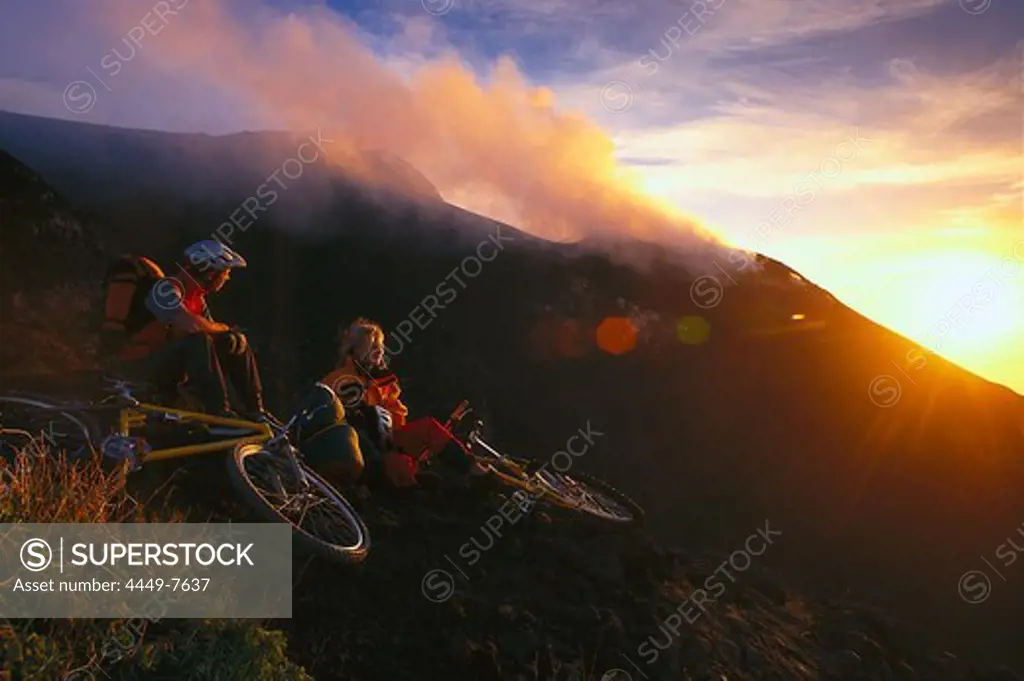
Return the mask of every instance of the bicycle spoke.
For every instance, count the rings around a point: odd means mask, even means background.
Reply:
[[[314,499],[311,504],[305,505],[301,516],[298,521],[300,525],[305,526],[305,522],[309,517],[309,525],[315,527],[326,521],[330,527],[332,507],[326,503],[327,499]],[[348,530],[348,523],[336,513],[334,520],[341,520],[341,528]]]
[[[611,520],[627,520],[633,517],[631,512],[613,499],[583,483],[561,473],[556,474],[548,471],[542,471],[536,477],[542,486],[547,487],[557,498],[560,502],[575,510]]]
[[[89,427],[67,407],[59,407],[44,400],[23,396],[7,395],[0,397],[0,443],[15,450],[35,443],[40,450],[63,450],[74,458],[83,453],[89,453],[93,451]]]
[[[338,509],[332,499],[311,480],[309,485],[296,477],[289,463],[264,451],[246,458],[243,464],[247,476],[272,508],[296,527],[314,536],[327,538],[341,536],[346,545],[357,545],[365,540],[358,528],[354,527],[351,519]]]

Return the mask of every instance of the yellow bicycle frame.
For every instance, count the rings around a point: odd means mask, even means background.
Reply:
[[[509,475],[492,467],[493,474],[507,484],[525,492],[535,499],[543,498],[547,502],[560,507],[572,510],[576,509],[577,505],[565,500],[545,486],[535,484],[528,479],[525,480],[515,475]],[[516,463],[506,460],[502,464],[521,475],[525,475],[525,469]]]
[[[497,451],[478,438],[473,441],[492,453],[496,460],[492,460],[488,457],[476,456],[478,461],[490,465],[492,473],[506,484],[525,492],[535,499],[543,499],[553,505],[573,510],[579,506],[564,499],[544,485],[535,484],[527,474],[525,467],[515,460],[498,455]],[[508,469],[511,474],[498,469],[495,465],[496,463]]]
[[[130,437],[133,430],[145,427],[148,415],[153,414],[168,415],[172,417],[171,423],[185,424],[194,423],[248,430],[248,434],[191,445],[160,449],[151,449],[142,459],[143,463],[153,461],[190,456],[231,449],[240,444],[261,443],[268,441],[274,436],[269,424],[242,419],[219,417],[199,412],[170,408],[148,403],[140,403],[135,406],[126,407],[120,410],[118,420],[118,434]]]

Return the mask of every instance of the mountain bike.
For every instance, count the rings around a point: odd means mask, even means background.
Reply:
[[[239,498],[266,522],[284,522],[292,525],[294,541],[302,550],[340,562],[355,563],[365,560],[370,548],[369,532],[363,520],[344,497],[304,462],[301,452],[289,442],[288,433],[298,419],[312,415],[299,412],[284,424],[268,417],[262,420],[228,418],[141,401],[134,394],[150,386],[105,376],[106,394],[101,400],[77,403],[23,394],[0,394],[0,456],[20,451],[29,443],[42,444],[41,450],[61,451],[72,461],[95,455],[117,462],[127,462],[130,471],[137,471],[149,462],[227,451],[227,474]],[[151,442],[161,438],[175,442],[170,446],[154,448]]]
[[[520,459],[505,455],[484,440],[482,436],[484,425],[483,419],[475,418],[470,423],[466,435],[459,438],[476,461],[503,483],[522,491],[533,501],[541,501],[560,509],[568,510],[625,527],[638,526],[643,523],[644,513],[642,508],[628,496],[611,485],[593,476],[575,470],[569,476],[569,469],[560,472],[549,462]],[[472,409],[464,399],[455,409],[444,424],[451,433],[465,422]],[[426,450],[419,456],[422,462],[429,454]]]

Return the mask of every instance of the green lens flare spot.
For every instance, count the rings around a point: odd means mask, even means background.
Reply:
[[[676,328],[676,335],[680,342],[687,345],[699,345],[708,342],[710,338],[711,326],[709,322],[704,318],[700,316],[684,316],[677,321]]]

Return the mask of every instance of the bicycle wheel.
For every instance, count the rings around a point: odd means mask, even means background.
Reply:
[[[236,446],[228,461],[228,469],[232,484],[249,506],[264,519],[270,522],[285,522],[291,524],[296,542],[306,551],[340,562],[359,563],[365,559],[370,549],[369,531],[362,519],[344,497],[322,478],[303,463],[299,464],[309,484],[303,489],[288,460],[260,444],[242,444]]]
[[[625,526],[636,526],[642,524],[644,515],[643,509],[627,495],[600,479],[581,473],[576,473],[572,476],[545,468],[533,473],[533,481],[553,503],[561,507]]]
[[[34,448],[40,453],[51,450],[63,450],[69,458],[80,458],[94,453],[99,431],[98,426],[85,414],[69,410],[67,406],[44,397],[18,394],[0,395],[0,455],[10,457],[27,448]]]

